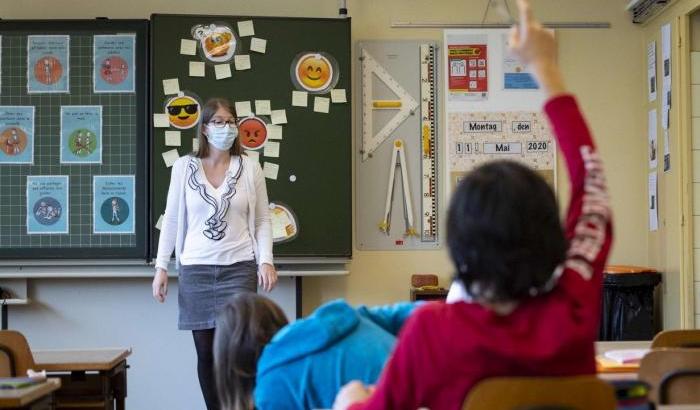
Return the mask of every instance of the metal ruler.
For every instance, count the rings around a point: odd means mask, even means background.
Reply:
[[[437,169],[437,118],[436,113],[437,93],[436,46],[431,44],[421,44],[420,52],[421,114],[421,170],[422,182],[421,186],[422,208],[421,216],[422,220],[421,242],[438,242],[438,222],[437,199],[438,176]]]

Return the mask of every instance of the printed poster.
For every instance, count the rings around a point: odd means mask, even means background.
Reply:
[[[448,45],[448,64],[449,74],[448,81],[449,97],[450,101],[469,101],[484,100],[488,98],[488,49],[486,36],[468,36],[473,38],[474,42],[465,44],[452,44]]]
[[[27,93],[69,93],[69,49],[70,37],[67,35],[29,35],[27,38]]]
[[[658,230],[658,196],[657,175],[656,171],[649,172],[648,187],[648,192],[649,222],[649,230],[653,232]]]
[[[0,165],[7,164],[32,164],[34,155],[34,118],[35,110],[33,106],[0,106]]]
[[[651,109],[648,114],[648,148],[649,168],[654,170],[657,166],[658,162],[658,149],[657,126],[657,113],[656,109]]]
[[[657,89],[656,66],[656,41],[653,41],[648,44],[647,52],[648,60],[648,98],[649,102],[655,101],[657,96]]]
[[[102,162],[102,106],[61,106],[60,163],[80,163],[85,164],[94,163],[98,164]]]
[[[528,70],[525,64],[521,63],[518,57],[514,55],[510,52],[508,41],[509,35],[507,34],[502,35],[503,41],[503,71],[504,75],[503,82],[503,86],[504,90],[532,90],[539,89],[539,86],[532,74]]]
[[[134,189],[135,183],[135,177],[131,175],[124,176],[93,176],[93,232],[96,234],[131,234],[135,233],[135,219],[134,215],[135,193]]]
[[[131,34],[124,34],[122,35],[95,35],[93,43],[93,84],[95,93],[135,93],[135,35]]]
[[[1,94],[2,84],[2,44],[2,37],[0,34],[0,92]]]
[[[26,206],[27,216],[27,234],[67,234],[69,231],[68,219],[69,215],[69,176],[27,176]]]

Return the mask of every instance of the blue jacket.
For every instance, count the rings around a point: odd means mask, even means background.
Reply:
[[[375,383],[393,349],[399,330],[417,304],[405,303],[368,308],[362,305],[356,309],[343,300],[336,300],[321,306],[310,316],[290,324],[279,331],[265,348],[258,362],[256,385],[254,396],[257,409],[262,410],[331,408],[336,395],[340,388],[349,381],[360,380],[367,384]]]

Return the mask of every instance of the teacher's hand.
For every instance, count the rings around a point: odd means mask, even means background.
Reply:
[[[154,299],[162,303],[164,302],[167,295],[168,282],[167,271],[161,268],[157,268],[152,284],[152,290]]]
[[[277,273],[273,265],[267,263],[263,263],[259,268],[258,273],[258,285],[262,287],[265,291],[270,292],[275,286],[278,278]]]

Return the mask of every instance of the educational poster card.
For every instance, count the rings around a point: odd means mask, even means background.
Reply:
[[[27,93],[69,93],[69,73],[70,69],[69,60],[69,49],[70,37],[67,35],[29,35],[27,38]]]
[[[649,172],[648,187],[648,197],[649,219],[649,230],[653,232],[658,230],[658,196],[657,175],[656,171]]]
[[[132,175],[124,176],[93,176],[93,232],[96,234],[135,234],[134,214],[135,194],[135,177]]]
[[[61,106],[60,163],[81,163],[86,164],[102,163],[102,106]]]
[[[647,66],[648,72],[648,99],[650,103],[656,100],[657,92],[657,86],[656,63],[656,41],[653,41],[648,44],[647,52],[648,62]]]
[[[484,100],[488,98],[488,52],[487,37],[479,35],[464,36],[471,41],[460,44],[448,44],[448,97],[450,101],[473,101]]]
[[[135,35],[131,34],[123,34],[121,35],[95,35],[93,43],[93,84],[95,93],[135,93]]]
[[[69,234],[69,229],[68,221],[69,215],[69,176],[27,176],[26,206],[27,216],[27,234]]]
[[[503,90],[535,90],[539,88],[539,86],[534,77],[524,64],[520,61],[518,57],[511,53],[508,45],[509,34],[503,34]]]
[[[662,70],[663,74],[662,81],[662,92],[661,97],[662,101],[662,129],[670,129],[671,92],[672,88],[671,57],[671,23],[663,25],[661,28],[662,48]]]
[[[657,113],[656,109],[651,109],[648,114],[648,148],[649,168],[654,170],[657,166],[658,162],[658,148],[657,125]]]
[[[34,151],[34,124],[35,108],[32,106],[0,106],[0,165],[7,164],[32,164]]]
[[[671,169],[671,165],[670,144],[669,131],[670,130],[667,129],[663,130],[664,136],[664,167],[663,165],[664,172],[669,172]]]

